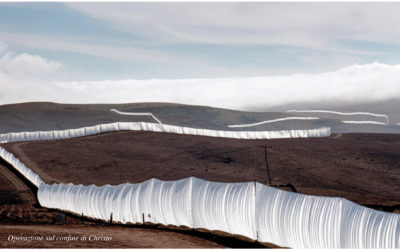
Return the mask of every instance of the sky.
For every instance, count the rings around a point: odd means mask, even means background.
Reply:
[[[265,107],[297,102],[326,100],[353,102],[374,101],[400,97],[400,3],[292,3],[286,2],[227,3],[184,3],[75,3],[0,3],[0,104],[30,101],[47,101],[75,103],[156,101],[179,102],[239,109],[261,105]]]

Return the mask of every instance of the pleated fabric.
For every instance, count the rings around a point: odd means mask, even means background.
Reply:
[[[256,238],[255,216],[254,212],[255,208],[255,183],[250,182],[246,183],[222,183],[205,181],[197,178],[193,178],[192,205],[193,220],[194,228],[202,228],[210,230],[216,230],[226,232],[233,234],[242,235],[255,240]]]
[[[351,248],[400,248],[400,215],[396,214],[378,211],[362,206],[347,200],[343,200],[343,212],[341,220],[341,231],[342,247]]]
[[[301,130],[262,131],[223,131],[206,129],[192,128],[155,123],[137,122],[115,122],[117,123],[104,124],[74,129],[47,131],[26,132],[10,133],[0,134],[0,143],[9,142],[44,140],[49,140],[73,138],[109,132],[128,130],[137,131],[144,131],[161,132],[181,134],[205,136],[242,139],[267,139],[290,138],[326,137],[330,135],[330,127],[324,127],[315,129]]]
[[[112,213],[113,221],[124,223],[150,223],[166,225],[184,226],[192,228],[204,228],[212,231],[216,230],[236,235],[241,235],[260,242],[269,242],[283,247],[300,248],[400,248],[400,215],[378,211],[361,206],[342,198],[321,197],[294,193],[277,189],[256,182],[236,183],[222,183],[206,181],[193,177],[175,181],[161,181],[157,179],[152,179],[136,184],[123,184],[116,186],[105,185],[100,187],[94,185],[88,186],[68,184],[58,184],[48,185],[43,183],[39,186],[38,199],[42,206],[74,212],[89,217],[109,221]]]
[[[261,242],[271,242],[280,246],[298,248],[336,248],[340,247],[340,238],[342,202],[343,199],[305,195],[285,191],[277,189],[258,183],[257,182],[256,199],[256,214],[258,230],[258,240]]]
[[[101,186],[92,185],[88,186],[68,184],[55,184],[51,185],[43,184],[39,186],[38,195],[38,199],[41,205],[45,207],[69,211],[92,218],[95,218],[108,221],[112,217],[113,221],[124,223],[144,223],[149,222],[157,224],[193,227],[191,211],[191,192],[192,178],[188,178],[177,181],[161,181],[157,179],[153,179],[137,184],[123,184],[116,186],[107,185]]]

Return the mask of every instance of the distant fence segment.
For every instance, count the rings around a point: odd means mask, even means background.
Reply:
[[[179,134],[194,135],[217,137],[243,139],[268,139],[291,138],[325,137],[330,136],[331,135],[330,127],[325,127],[313,129],[295,130],[262,131],[228,131],[204,129],[185,127],[163,124],[140,122],[114,122],[116,123],[103,124],[92,126],[74,129],[48,131],[22,132],[0,134],[0,142],[7,142],[29,141],[40,140],[48,140],[63,139],[87,136],[92,135],[109,132],[129,130],[134,131],[143,131],[162,132]]]
[[[377,211],[361,206],[342,198],[321,197],[294,193],[273,188],[256,182],[234,183],[222,183],[206,181],[193,177],[175,181],[161,181],[157,179],[152,179],[136,184],[123,184],[116,186],[88,186],[68,184],[40,184],[38,192],[38,199],[41,205],[45,207],[69,211],[89,217],[108,221],[112,212],[114,221],[122,223],[143,223],[150,222],[156,224],[183,226],[221,231],[236,235],[241,235],[260,242],[269,242],[283,247],[304,248],[400,248],[400,215]]]
[[[344,112],[325,110],[288,110],[285,112],[292,113],[327,113],[345,116],[353,116],[358,115],[369,116],[385,118],[386,122],[385,123],[372,121],[365,121],[361,122],[355,121],[341,121],[345,123],[366,124],[372,124],[389,125],[389,116],[385,114],[379,114],[367,112]]]
[[[148,116],[152,117],[156,122],[157,120],[157,123],[162,124],[162,122],[151,113],[147,112],[125,112],[119,111],[115,109],[110,109],[111,112],[114,112],[121,115],[139,116]]]
[[[342,123],[353,124],[369,124],[384,125],[389,125],[386,123],[374,121],[349,121],[345,120],[347,121],[341,121]]]
[[[258,126],[265,124],[278,122],[292,120],[317,120],[321,118],[315,117],[282,117],[284,118],[279,118],[271,120],[267,120],[255,123],[245,124],[228,125],[228,127],[233,128],[251,127]]]

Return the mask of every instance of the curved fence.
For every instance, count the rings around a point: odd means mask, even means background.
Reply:
[[[0,157],[2,158],[11,165],[27,179],[36,186],[39,187],[42,182],[43,184],[43,182],[40,177],[23,163],[16,157],[11,153],[6,150],[2,147],[0,147]]]
[[[153,179],[137,184],[123,184],[116,186],[88,186],[68,184],[40,184],[38,192],[38,199],[41,205],[45,207],[65,210],[93,218],[104,220],[109,220],[112,214],[113,221],[124,223],[143,223],[150,222],[156,224],[183,226],[221,231],[236,235],[241,235],[260,242],[269,242],[283,247],[306,248],[400,248],[400,215],[377,211],[358,205],[343,198],[337,198],[313,196],[294,193],[273,188],[256,182],[234,183],[222,183],[206,181],[193,177],[175,181],[164,181]]]
[[[285,121],[292,120],[318,120],[321,118],[315,117],[282,117],[284,118],[280,118],[269,120],[267,120],[259,122],[247,124],[242,124],[228,125],[228,127],[233,128],[251,127],[263,125],[264,124],[273,123]]]
[[[386,122],[385,123],[379,122],[374,124],[390,125],[389,124],[389,116],[385,114],[379,114],[367,112],[344,112],[325,110],[288,110],[285,112],[292,113],[327,113],[345,116],[353,116],[358,115],[369,116],[385,118]],[[374,121],[365,121],[366,123],[370,122],[374,123]]]
[[[80,137],[108,132],[129,130],[136,131],[147,131],[173,133],[178,134],[195,135],[217,137],[243,139],[267,139],[290,138],[326,137],[330,135],[330,127],[324,127],[315,129],[297,130],[262,131],[228,131],[204,129],[185,127],[170,125],[153,123],[139,122],[117,122],[115,123],[103,124],[92,126],[74,129],[47,131],[21,132],[0,134],[0,142],[34,141],[35,140],[50,140],[71,138]]]
[[[67,184],[54,184],[50,185],[43,183],[39,176],[26,166],[13,155],[0,146],[0,155],[29,180],[38,187],[38,200],[42,206],[73,212],[96,219],[109,220],[111,215],[114,221],[122,223],[142,223],[149,222],[157,224],[181,226],[221,231],[237,235],[241,235],[260,242],[269,242],[283,247],[312,248],[400,248],[400,215],[378,211],[361,206],[342,198],[321,197],[299,194],[276,189],[256,182],[236,183],[225,183],[211,182],[192,177],[176,181],[162,181],[155,179],[136,184],[123,184],[116,186],[107,185],[101,186],[90,186]],[[262,139],[330,136],[329,128],[305,130],[245,132],[233,131],[222,131],[188,128],[152,123],[126,123],[121,122],[60,131],[9,133],[0,135],[0,141],[11,141],[48,140],[70,138],[120,130],[138,130],[246,139]]]

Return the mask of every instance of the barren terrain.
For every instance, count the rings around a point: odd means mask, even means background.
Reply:
[[[16,155],[33,170],[39,174],[46,183],[59,182],[90,185],[119,184],[127,182],[138,183],[154,177],[163,180],[174,180],[194,176],[211,181],[230,182],[257,181],[269,185],[267,161],[270,169],[271,185],[307,194],[345,197],[360,204],[388,211],[399,210],[400,197],[400,135],[374,134],[335,134],[328,138],[261,140],[243,140],[171,134],[152,132],[128,132],[109,133],[87,137],[63,140],[14,143],[3,144],[5,148]]]
[[[400,135],[390,134],[335,134],[327,138],[260,140],[244,140],[149,132],[124,131],[64,140],[23,142],[2,144],[6,149],[14,154],[41,177],[47,183],[69,183],[90,185],[119,184],[127,182],[136,183],[152,178],[164,180],[175,180],[191,176],[195,176],[206,180],[224,182],[233,182],[256,181],[286,190],[308,194],[344,197],[360,204],[384,211],[400,213]],[[36,197],[36,188],[2,160],[0,167],[0,247],[62,247],[131,248],[135,247],[178,248],[250,247],[273,246],[269,244],[262,245],[221,233],[151,225],[138,226],[134,225],[111,225],[103,222],[90,220],[79,216],[39,207]],[[76,240],[67,242],[62,240],[20,241],[11,242],[9,236],[74,236],[79,237],[92,235],[112,237],[111,241],[80,241]]]
[[[100,248],[224,248],[224,245],[198,237],[182,233],[174,232],[158,229],[141,228],[125,227],[117,225],[99,225],[95,224],[91,225],[78,224],[58,225],[19,225],[8,224],[4,225],[0,225],[0,247],[13,248],[19,247],[42,248]],[[41,235],[44,239],[29,240],[15,240],[14,242],[8,239],[12,235],[16,237],[22,236],[27,237],[31,236],[40,237]],[[54,240],[46,240],[46,237],[51,237],[55,235]],[[69,241],[67,236],[71,236]],[[86,236],[86,238],[81,237]]]
[[[290,109],[300,109],[292,106],[273,111],[251,112],[225,109],[203,106],[198,106],[170,103],[137,103],[115,104],[64,104],[41,102],[0,105],[0,133],[32,131],[62,130],[115,122],[135,122],[140,121],[153,123],[157,121],[148,116],[139,116],[121,115],[109,110],[116,109],[123,112],[149,112],[153,114],[164,124],[216,130],[246,131],[304,129],[310,129],[324,127],[330,127],[333,133],[381,133],[400,134],[400,126],[396,124],[400,121],[400,116],[397,109],[399,101],[392,100],[391,105],[396,108],[390,109],[397,112],[388,114],[391,121],[389,125],[362,124],[346,124],[340,121],[345,120],[361,120],[386,121],[386,119],[364,115],[345,116],[323,113],[288,113],[283,111]],[[231,128],[227,125],[246,124],[281,118],[290,116],[311,116],[321,118],[316,120],[289,120],[264,124],[256,126],[239,128]],[[365,111],[383,113],[387,114],[385,110],[389,105],[377,104],[369,106],[366,110],[362,107],[352,107],[339,109],[338,111],[347,112]]]

